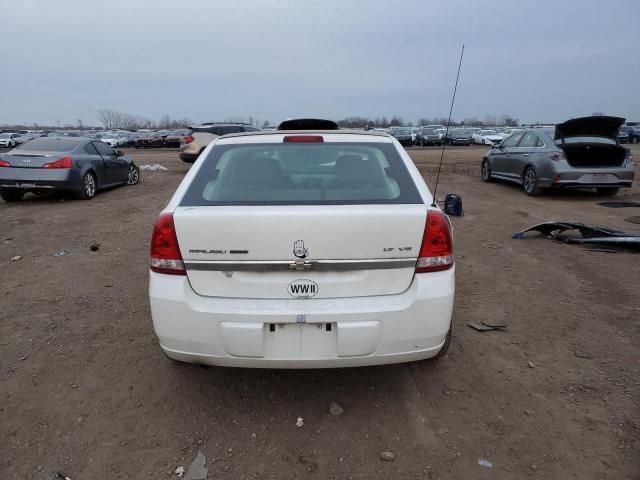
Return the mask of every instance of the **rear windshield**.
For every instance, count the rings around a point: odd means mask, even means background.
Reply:
[[[27,143],[20,145],[17,149],[32,151],[62,152],[68,152],[73,150],[79,143],[77,140],[68,140],[63,137],[52,137],[46,138],[42,137],[40,138],[36,138]]]
[[[322,144],[285,143],[281,144],[226,145],[213,147],[188,189],[181,203],[182,206],[227,205],[320,205],[343,204],[419,204],[423,202],[401,158],[392,144],[372,143],[326,143]]]

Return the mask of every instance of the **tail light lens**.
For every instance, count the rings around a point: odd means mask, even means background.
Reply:
[[[0,161],[0,167],[9,167],[11,166],[7,161],[1,160]]]
[[[183,138],[183,142],[186,144],[192,143],[194,141],[194,137],[192,135],[188,135]]]
[[[67,169],[72,168],[73,161],[71,157],[64,157],[60,159],[53,162],[50,162],[43,165],[42,168],[49,169]]]
[[[320,143],[324,141],[323,137],[318,135],[294,135],[290,136],[285,136],[283,140],[284,143],[294,142],[309,143]]]
[[[549,153],[548,156],[551,160],[555,161],[564,160],[565,158],[564,154],[560,152],[551,152],[553,153]]]
[[[453,243],[449,221],[442,212],[436,210],[428,211],[424,234],[418,260],[416,264],[416,273],[439,271],[448,269],[452,267],[454,263],[453,250]]]
[[[185,275],[186,271],[184,265],[178,243],[172,213],[161,213],[155,224],[151,241],[150,254],[150,267],[152,271],[159,273],[178,275]]]

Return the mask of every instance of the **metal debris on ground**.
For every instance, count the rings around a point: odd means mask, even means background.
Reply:
[[[13,257],[12,256],[11,261],[18,261],[22,259],[23,257],[19,255]]]
[[[180,467],[177,467],[174,473],[178,475],[179,479],[180,477],[181,479],[185,472],[185,470],[183,466],[178,466]]]
[[[71,478],[60,472],[56,472],[54,476],[55,479],[58,480],[71,480]]]
[[[536,231],[541,233],[549,238],[570,244],[588,244],[603,245],[620,248],[636,250],[640,250],[640,234],[634,234],[612,229],[600,227],[592,227],[581,223],[561,222],[544,222],[512,234],[512,239],[519,239],[523,238],[524,234],[531,231]],[[565,235],[564,232],[577,230],[581,235]]]
[[[475,321],[466,323],[471,327],[478,331],[483,331],[500,330],[506,328],[507,326],[506,324],[498,322],[482,321]]]
[[[621,208],[636,207],[640,207],[640,202],[628,201],[607,201],[603,202],[600,202],[596,204],[598,205],[610,208]]]
[[[485,459],[481,458],[477,460],[478,465],[489,468],[493,468],[491,467],[493,466],[491,462]]]
[[[304,421],[302,417],[298,417],[296,423],[296,427],[300,428],[301,427],[304,425]]]
[[[200,450],[193,461],[190,465],[184,477],[184,480],[207,480],[208,469],[205,468],[206,458],[203,453]]]
[[[146,164],[140,165],[139,169],[141,170],[158,171],[165,171],[169,170],[165,167],[161,165],[156,163],[157,164]]]
[[[70,252],[65,250],[62,250],[57,252],[52,256],[57,257],[64,256],[70,254]]]

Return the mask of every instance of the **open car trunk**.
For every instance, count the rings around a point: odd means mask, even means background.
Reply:
[[[618,144],[617,135],[620,128],[625,122],[625,118],[606,116],[591,116],[571,119],[555,126],[555,139],[564,152],[567,162],[574,167],[596,168],[601,167],[617,167],[622,166],[628,153],[626,149]]]
[[[627,150],[623,147],[619,145],[607,144],[579,143],[573,144],[565,144],[562,148],[568,163],[573,167],[584,167],[588,168],[609,167],[618,167],[622,166],[627,155]]]

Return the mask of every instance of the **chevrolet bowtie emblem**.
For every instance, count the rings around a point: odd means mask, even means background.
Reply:
[[[288,269],[297,271],[310,270],[312,267],[312,263],[308,262],[297,261],[290,264],[289,263]]]

